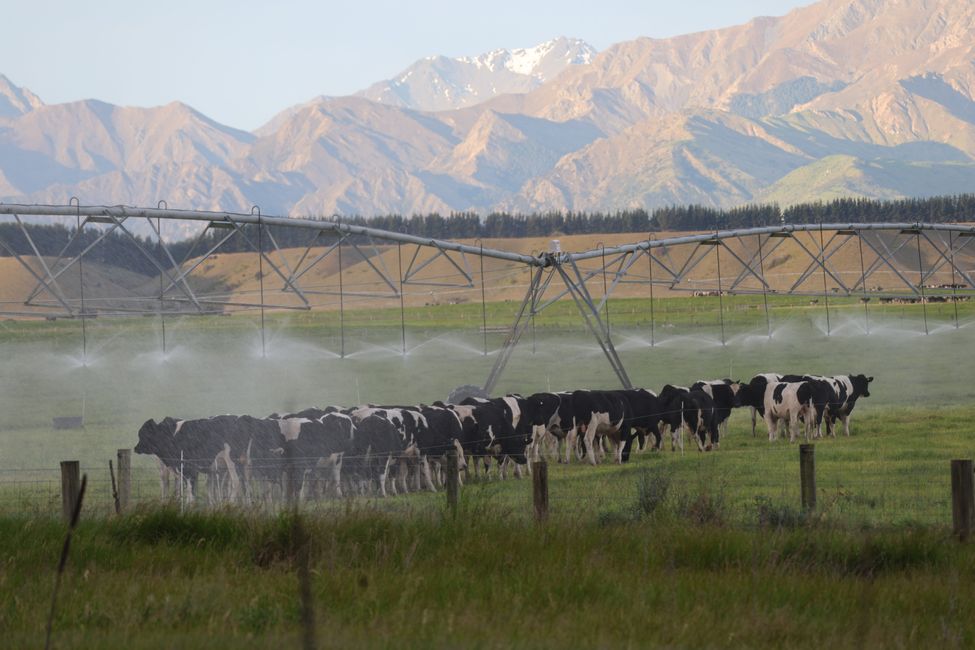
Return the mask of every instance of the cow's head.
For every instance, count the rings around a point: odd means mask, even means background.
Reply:
[[[857,375],[850,375],[850,380],[854,390],[854,396],[859,397],[870,397],[869,389],[869,385],[874,379],[874,377],[868,377],[862,374]]]
[[[170,417],[166,417],[158,423],[151,419],[146,421],[140,428],[138,432],[138,442],[134,448],[135,452],[139,454],[154,454],[158,455],[166,450],[168,445],[172,443],[172,439],[176,428],[177,421]]]
[[[742,406],[739,394],[744,385],[738,380],[733,381],[729,381],[728,385],[732,393],[733,399],[732,407],[738,407]]]

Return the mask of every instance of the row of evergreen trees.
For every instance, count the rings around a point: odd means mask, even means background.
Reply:
[[[883,201],[852,198],[837,199],[829,202],[800,204],[782,209],[777,205],[746,205],[725,210],[695,205],[658,208],[651,213],[641,209],[618,211],[613,213],[549,212],[524,215],[505,213],[492,213],[483,218],[473,212],[455,213],[445,217],[438,214],[418,215],[408,218],[398,215],[342,219],[343,222],[428,238],[447,239],[550,237],[579,234],[646,233],[661,231],[691,231],[744,228],[783,224],[877,222],[950,222],[971,221],[975,212],[975,194]],[[116,232],[107,236],[87,254],[86,259],[111,264],[144,274],[154,274],[156,270],[152,261],[134,247],[126,235]],[[75,254],[94,242],[102,231],[91,226],[65,251],[76,230],[59,225],[28,225],[31,236],[41,255]],[[305,229],[273,227],[264,230],[264,249],[271,250],[269,233],[281,247],[306,246],[317,238],[319,244],[335,242],[335,234],[319,234]],[[165,244],[171,256],[178,261],[190,253],[199,254],[206,251],[226,235],[227,230],[210,230],[201,241],[187,240]],[[0,222],[0,241],[18,254],[33,255],[33,250],[18,225]],[[169,266],[162,245],[147,237],[141,239],[144,246],[161,265]],[[253,250],[241,236],[234,236],[221,247],[221,253]],[[246,228],[248,238],[254,243],[259,239],[255,225]],[[0,256],[10,256],[10,251],[0,244]]]

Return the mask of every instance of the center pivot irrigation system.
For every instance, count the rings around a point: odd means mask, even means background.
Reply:
[[[15,259],[36,281],[16,312],[0,306],[6,315],[81,319],[83,335],[86,318],[106,315],[187,313],[210,314],[233,308],[261,310],[263,346],[265,309],[313,309],[317,296],[338,296],[344,356],[344,297],[365,294],[346,290],[343,281],[342,249],[352,249],[376,276],[384,291],[367,295],[399,299],[405,353],[404,285],[475,289],[475,276],[468,257],[479,261],[484,336],[488,331],[485,306],[484,259],[524,266],[531,280],[483,388],[490,393],[533,317],[560,299],[570,297],[624,387],[632,385],[612,340],[607,301],[620,284],[644,284],[650,299],[651,346],[653,339],[654,286],[673,291],[696,291],[717,296],[724,344],[724,295],[762,294],[770,337],[768,294],[814,295],[824,299],[829,334],[829,296],[860,296],[865,312],[871,296],[905,294],[925,306],[929,300],[954,301],[957,328],[959,291],[975,291],[975,280],[957,259],[975,236],[975,226],[919,223],[848,223],[794,224],[714,232],[640,241],[579,252],[563,252],[555,239],[549,251],[532,255],[387,231],[333,220],[264,216],[256,206],[248,213],[172,210],[162,201],[156,209],[115,206],[83,206],[74,199],[69,205],[30,205],[0,204],[0,215],[9,216],[33,255],[28,256],[0,236],[0,252]],[[122,235],[159,274],[158,288],[125,297],[85,297],[84,260],[111,233]],[[190,284],[191,274],[210,261],[236,236],[259,260],[259,301],[238,301],[225,293],[205,293]],[[70,239],[56,256],[43,256],[25,221],[74,225]],[[195,242],[178,262],[163,245],[163,222],[201,223]],[[309,272],[334,254],[338,259],[339,290],[302,285]],[[789,240],[792,254],[802,258],[805,269],[784,284],[767,273],[782,256],[778,249]],[[273,233],[282,228],[306,230],[310,237],[301,252],[280,246]],[[423,278],[422,272],[441,257],[454,277]],[[713,257],[717,265],[716,277],[693,280],[692,273]],[[77,268],[79,295],[70,295],[63,283],[66,271]],[[281,287],[268,289],[290,299],[273,303],[265,300],[265,274]],[[398,269],[391,273],[382,253],[395,244]],[[840,252],[853,246],[859,266],[854,272]],[[867,286],[881,275],[888,287]],[[722,277],[722,255],[733,272]],[[403,270],[404,246],[410,263]]]

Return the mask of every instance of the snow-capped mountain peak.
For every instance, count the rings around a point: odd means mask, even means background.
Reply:
[[[559,37],[529,48],[520,48],[511,50],[497,49],[476,57],[460,57],[458,61],[495,72],[503,69],[521,75],[540,77],[546,76],[545,64],[550,60],[552,64],[577,65],[590,63],[597,51],[582,40]]]
[[[478,104],[500,94],[526,93],[553,78],[569,66],[589,63],[596,53],[595,49],[582,40],[559,37],[529,48],[499,49],[475,56],[453,58],[433,56],[422,59],[391,79],[376,84],[358,94],[371,100],[396,106],[428,111],[450,110]]]

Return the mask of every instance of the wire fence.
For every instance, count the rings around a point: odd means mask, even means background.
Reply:
[[[548,516],[589,519],[611,522],[661,513],[699,523],[744,525],[787,522],[802,516],[799,456],[795,445],[774,445],[752,456],[747,463],[724,460],[722,451],[710,454],[658,452],[635,453],[628,464],[617,465],[608,458],[596,467],[574,460],[568,466],[549,459]],[[359,507],[408,516],[443,512],[447,506],[444,487],[445,472],[432,472],[434,491],[415,474],[401,476],[393,469],[386,498],[378,496],[375,484],[346,478],[337,486],[327,468],[304,476],[289,493],[289,475],[255,471],[239,476],[239,485],[232,486],[227,475],[202,474],[193,488],[171,473],[167,485],[157,467],[135,466],[128,477],[128,510],[171,504],[186,510],[230,507],[272,515],[296,500],[304,510],[336,513]],[[864,458],[824,443],[817,447],[815,518],[847,525],[909,526],[914,525],[949,526],[952,518],[952,490],[948,459],[915,457]],[[460,506],[524,518],[533,516],[532,478],[525,466],[519,474],[513,466],[500,468],[495,464],[487,477],[471,458],[461,473]],[[62,477],[59,468],[0,470],[0,515],[57,516],[62,512]],[[81,466],[80,472],[89,478],[83,511],[88,518],[114,515],[120,476],[112,477],[106,464]],[[405,481],[409,492],[401,493]]]

